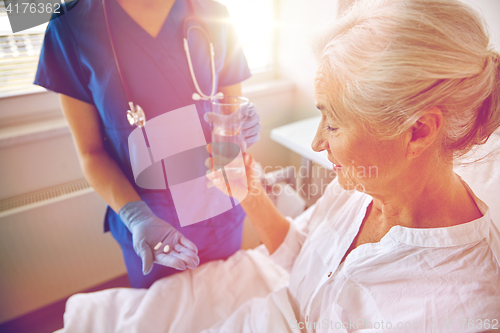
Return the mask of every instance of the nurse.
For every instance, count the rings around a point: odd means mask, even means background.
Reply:
[[[131,286],[135,288],[147,288],[157,279],[211,260],[225,259],[240,248],[245,212],[238,206],[208,220],[181,228],[170,190],[147,190],[136,185],[131,166],[127,138],[135,127],[129,124],[126,115],[130,98],[145,111],[146,120],[195,103],[206,141],[211,142],[211,127],[203,120],[206,112],[210,112],[210,100],[193,100],[193,93],[197,91],[191,75],[183,44],[184,18],[196,14],[203,21],[214,47],[215,86],[225,95],[241,95],[241,82],[251,75],[225,7],[212,0],[103,0],[93,0],[81,1],[75,0],[65,6],[65,13],[54,19],[48,25],[38,67],[35,83],[59,94],[63,111],[70,128],[85,177],[96,191],[108,204],[104,224],[121,246]],[[213,86],[210,55],[207,40],[199,29],[191,29],[188,40],[193,70],[200,90],[209,95]],[[247,148],[258,140],[260,130],[259,117],[254,107],[248,107],[242,125]],[[113,54],[112,42],[119,62],[122,80]]]

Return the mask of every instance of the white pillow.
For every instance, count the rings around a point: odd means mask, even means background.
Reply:
[[[463,161],[473,161],[490,153],[488,157],[483,161],[462,166],[455,166],[455,171],[471,188],[478,198],[485,202],[489,207],[492,220],[500,230],[500,132],[496,131],[485,144],[479,147],[469,154]]]

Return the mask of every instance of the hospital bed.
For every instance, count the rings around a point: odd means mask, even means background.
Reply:
[[[66,328],[58,332],[198,332],[227,317],[249,298],[262,297],[286,285],[288,280],[288,274],[270,259],[266,249],[262,245],[253,250],[239,251],[227,260],[210,262],[195,269],[186,271],[158,281],[149,289],[136,290],[121,288],[111,289],[94,293],[90,295],[76,294],[69,299],[64,317]],[[454,167],[456,172],[466,181],[478,197],[490,207],[492,220],[500,229],[500,130],[491,136],[486,144],[471,153],[463,162],[469,162],[488,155],[483,161]],[[310,207],[292,222],[300,225],[311,213],[314,207]],[[290,127],[286,129],[293,133]]]

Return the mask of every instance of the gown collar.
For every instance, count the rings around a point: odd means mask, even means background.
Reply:
[[[464,245],[478,242],[489,237],[491,220],[489,207],[475,195],[469,186],[459,177],[470,195],[483,215],[479,218],[469,222],[449,227],[433,228],[409,228],[401,226],[393,226],[383,238],[380,243],[386,238],[391,238],[403,243],[414,246],[423,247],[448,247]]]

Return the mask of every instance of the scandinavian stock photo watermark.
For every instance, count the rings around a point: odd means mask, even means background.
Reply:
[[[435,320],[407,322],[394,322],[381,320],[379,321],[371,321],[359,318],[358,319],[346,321],[336,321],[328,319],[321,319],[317,321],[299,321],[295,319],[289,320],[289,325],[292,330],[313,329],[333,329],[356,330],[365,329],[388,330],[411,330],[417,332],[422,331],[439,329],[444,330],[449,330],[452,332],[459,330],[463,332],[470,330],[476,332],[482,330],[481,332],[492,332],[500,329],[499,320],[497,319],[480,318],[476,319],[468,318],[441,320]]]
[[[330,181],[337,176],[336,172],[322,167],[311,167],[301,166],[297,169],[295,166],[281,167],[267,166],[263,168],[255,168],[254,171],[256,178],[251,182],[261,182],[264,187],[250,185],[250,195],[259,195],[263,188],[271,195],[278,196],[284,193],[288,195],[292,195],[293,191],[299,194],[305,199],[311,199],[315,197],[323,195],[326,188]],[[358,180],[366,178],[379,178],[379,171],[377,166],[347,166],[341,171],[345,174],[351,175]],[[270,174],[272,179],[279,179],[295,183],[293,187],[285,187],[278,184],[273,184],[266,186]],[[355,183],[348,181],[349,189],[361,192],[366,193],[365,186],[360,183]],[[339,191],[343,191],[343,189],[335,188]]]

